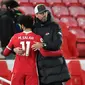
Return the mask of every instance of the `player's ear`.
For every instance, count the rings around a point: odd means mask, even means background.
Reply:
[[[21,24],[21,28],[24,29],[25,28],[23,24]]]

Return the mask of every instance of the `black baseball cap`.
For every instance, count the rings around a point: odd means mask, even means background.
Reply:
[[[17,1],[13,0],[4,0],[2,1],[4,5],[5,4],[7,7],[14,8],[20,6]]]
[[[35,14],[39,13],[43,13],[43,12],[47,11],[47,9],[45,5],[43,4],[40,4],[36,5],[36,6],[34,10]]]

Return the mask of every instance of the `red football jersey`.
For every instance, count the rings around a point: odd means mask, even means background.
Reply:
[[[11,39],[8,45],[7,46],[8,50],[11,50],[13,48],[19,47],[23,49],[25,52],[23,55],[24,56],[31,56],[32,54],[36,54],[35,53],[31,48],[31,47],[34,43],[35,42],[41,42],[42,38],[38,35],[37,35],[34,33],[30,31],[31,32],[23,32],[15,34]],[[6,55],[6,56],[10,53],[5,52],[4,54]],[[5,54],[5,53],[6,53],[7,54]]]
[[[25,51],[23,55],[21,56],[17,54],[16,55],[14,67],[14,72],[22,70],[20,71],[23,72],[21,71],[26,72],[32,72],[36,70],[35,67],[36,69],[36,61],[35,60],[36,52],[32,50],[31,46],[35,43],[33,42],[41,42],[42,40],[42,38],[38,35],[37,35],[31,31],[29,32],[23,32],[15,34],[11,39],[9,43],[5,49],[3,53],[6,57],[9,53],[10,53],[12,48],[20,47],[21,48]]]

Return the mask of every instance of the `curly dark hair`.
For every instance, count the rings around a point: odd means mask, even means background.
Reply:
[[[33,19],[31,15],[21,15],[18,20],[18,23],[22,25],[22,24],[27,28],[32,28],[33,26]]]

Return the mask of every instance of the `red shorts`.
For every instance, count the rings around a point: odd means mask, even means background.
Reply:
[[[11,81],[11,85],[38,85],[38,77],[36,73],[32,74],[19,73],[13,73],[12,76]]]

